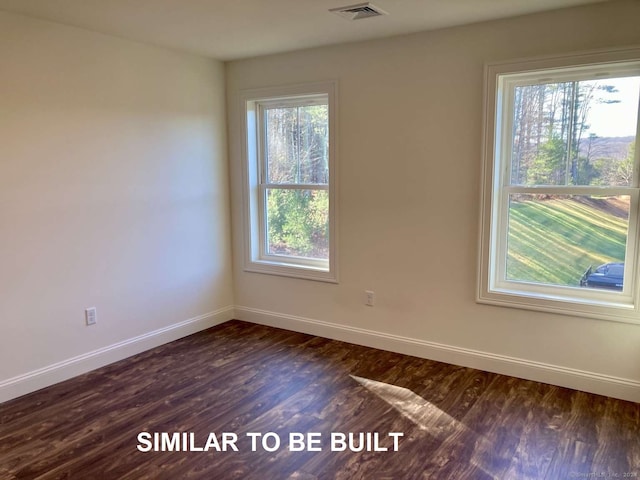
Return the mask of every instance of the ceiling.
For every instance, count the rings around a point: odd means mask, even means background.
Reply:
[[[386,16],[350,21],[329,12],[328,9],[362,3],[363,0],[0,0],[0,9],[165,47],[188,51],[223,60],[229,60],[332,44],[376,38],[470,23],[597,2],[607,0],[372,0],[373,4],[390,14]]]

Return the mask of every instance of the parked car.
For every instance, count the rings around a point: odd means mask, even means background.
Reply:
[[[583,286],[595,288],[604,288],[618,290],[623,290],[624,270],[624,263],[617,262],[613,262],[601,265],[594,270],[592,266],[587,269],[580,280],[580,285]]]

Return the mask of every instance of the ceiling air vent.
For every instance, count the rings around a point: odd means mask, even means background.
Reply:
[[[348,20],[357,20],[389,14],[387,12],[367,2],[368,3],[363,3],[354,5],[331,9],[329,11],[338,15]]]

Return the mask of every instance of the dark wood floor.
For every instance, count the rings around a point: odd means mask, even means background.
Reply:
[[[640,478],[640,405],[542,384],[237,321],[232,321],[32,394],[0,405],[0,479],[289,479],[531,479],[626,478]],[[237,433],[236,451],[207,451],[139,452],[138,432],[193,432],[195,447],[203,447],[210,433]],[[378,447],[388,451],[331,451],[331,433],[368,432],[379,434]],[[321,451],[289,451],[289,433],[319,433]],[[263,451],[260,440],[254,453],[247,432],[279,434],[282,446],[274,452]],[[395,452],[389,432],[403,432]]]

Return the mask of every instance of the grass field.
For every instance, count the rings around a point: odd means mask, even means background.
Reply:
[[[528,281],[559,285],[577,286],[584,271],[591,265],[595,266],[612,261],[624,261],[628,222],[628,200],[620,197],[599,198],[559,196],[553,198],[541,199],[531,195],[521,195],[518,200],[512,200],[510,209],[507,264],[507,278],[513,280]]]

